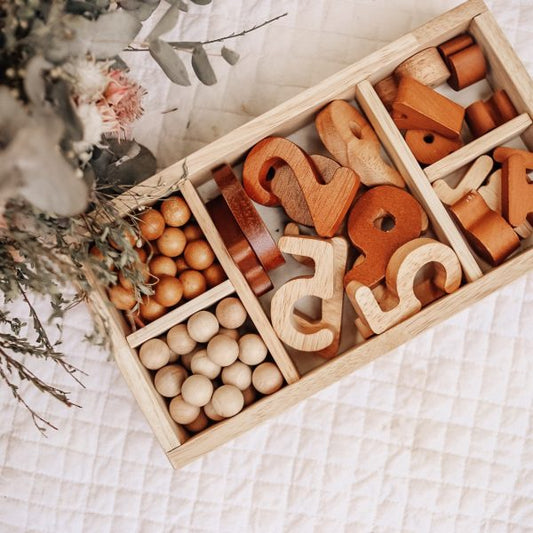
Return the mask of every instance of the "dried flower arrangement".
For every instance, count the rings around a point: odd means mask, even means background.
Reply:
[[[0,311],[0,378],[10,389],[14,397],[28,409],[37,428],[42,432],[53,425],[27,403],[23,395],[25,385],[32,386],[69,406],[73,405],[67,392],[41,379],[32,369],[32,359],[43,359],[57,365],[79,382],[80,371],[66,361],[59,340],[51,339],[46,327],[53,321],[59,326],[66,311],[87,297],[87,289],[82,272],[82,264],[90,262],[104,283],[115,282],[119,272],[133,283],[138,300],[153,291],[133,266],[138,258],[128,236],[133,232],[128,222],[116,218],[106,202],[111,196],[156,172],[156,160],[151,152],[132,138],[132,123],[143,114],[142,101],[145,89],[128,75],[127,64],[117,55],[123,51],[148,51],[170,80],[178,85],[190,85],[190,78],[179,52],[191,52],[191,67],[197,78],[206,85],[216,84],[216,77],[204,46],[248,33],[280,17],[243,31],[205,42],[167,42],[160,38],[175,27],[181,12],[187,12],[188,4],[182,0],[165,0],[169,5],[144,42],[137,45],[134,41],[143,24],[160,4],[159,0],[16,0],[0,5],[0,289],[2,296]],[[50,299],[50,316],[41,317],[31,302],[30,293]],[[27,317],[13,316],[9,305],[20,298],[27,305]],[[95,208],[106,214],[108,223],[98,225],[84,213]],[[231,66],[238,61],[239,55],[223,45],[220,54]],[[78,287],[71,298],[65,298],[65,286]],[[212,0],[189,0],[197,5],[208,5]],[[102,337],[96,323],[93,342]]]

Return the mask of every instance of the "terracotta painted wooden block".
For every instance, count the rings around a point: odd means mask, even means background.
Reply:
[[[345,276],[344,281],[345,287],[353,280],[373,288],[384,278],[388,262],[393,254],[400,246],[409,241],[420,236],[424,223],[424,213],[422,208],[415,198],[405,191],[391,186],[381,186],[370,189],[357,200],[350,213],[347,224],[348,235],[352,243],[362,254]],[[388,230],[381,230],[381,224],[387,221],[394,226]]]
[[[462,228],[471,245],[481,257],[494,266],[498,265],[510,254],[519,247],[520,241],[513,229],[502,216],[489,208],[481,195],[476,191],[471,191],[449,208],[458,223]]]
[[[424,238],[419,238],[410,241],[398,248],[392,256],[387,267],[386,278],[386,285],[390,295],[396,303],[392,308],[385,310],[381,308],[370,288],[356,281],[351,281],[346,288],[347,295],[358,315],[374,333],[381,333],[416,313],[422,308],[422,304],[414,292],[415,277],[420,269],[429,263],[434,263],[436,271],[434,281],[435,285],[445,292],[450,293],[458,289],[461,283],[462,272],[459,260],[454,252],[450,247],[432,239]]]
[[[533,156],[528,153],[527,157],[523,157],[519,154],[510,155],[503,163],[502,168],[502,190],[501,203],[503,217],[514,227],[522,225],[527,222],[533,225],[533,184],[529,181],[527,173],[528,168],[533,168],[533,165],[527,165],[526,158]]]
[[[341,237],[327,239],[305,236],[296,237],[284,236],[279,239],[279,247],[284,253],[309,257],[314,261],[315,269],[313,276],[298,277],[287,282],[276,291],[271,302],[271,314],[272,324],[279,338],[289,346],[302,351],[320,352],[329,357],[337,352],[342,320],[343,282],[348,246],[346,240]],[[321,319],[314,321],[306,319],[300,314],[297,320],[294,316],[294,307],[299,300],[307,296],[314,296],[322,299],[322,308]]]
[[[283,205],[283,197],[279,198],[272,192],[268,179],[268,173],[271,167],[280,163],[287,164],[291,169],[300,187],[313,221],[313,225],[320,236],[331,237],[336,233],[344,218],[354,198],[359,186],[359,179],[350,168],[341,167],[337,170],[332,180],[326,184],[322,183],[318,172],[308,155],[300,148],[289,140],[279,137],[269,137],[255,145],[246,158],[243,169],[243,182],[247,193],[253,200],[264,205]],[[292,198],[288,194],[290,203]]]
[[[466,120],[471,131],[474,137],[479,137],[510,120],[518,115],[517,111],[508,96],[504,90],[497,90],[490,98],[485,101],[480,100],[473,103],[466,108]]]
[[[450,187],[443,178],[433,183],[433,187],[442,202],[448,205],[453,205],[463,197],[470,191],[475,190],[483,183],[493,168],[493,161],[490,156],[484,155],[476,159],[467,171],[455,188]]]
[[[456,139],[460,134],[465,111],[463,107],[430,88],[411,78],[405,77],[400,80],[396,99],[393,104],[393,119],[399,129],[420,129],[433,131],[448,138]]]
[[[444,157],[455,151],[463,146],[463,142],[461,138],[454,139],[450,139],[429,130],[407,130],[405,136],[405,140],[413,154],[419,163],[427,165],[431,165]]]
[[[377,136],[372,127],[359,111],[344,100],[335,100],[326,106],[317,116],[315,120],[316,129],[323,143],[336,160],[342,165],[353,169],[359,176],[363,184],[370,187],[385,184],[394,185],[398,187],[405,187],[404,181],[396,169],[386,163],[381,156],[381,145]]]
[[[242,186],[229,165],[224,165],[213,170],[213,177],[219,188],[233,216],[265,271],[270,271],[282,265],[285,261],[265,224],[245,192]]]

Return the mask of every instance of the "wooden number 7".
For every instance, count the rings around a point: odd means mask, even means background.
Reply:
[[[285,236],[280,238],[278,245],[282,252],[294,255],[310,257],[314,261],[315,271],[313,276],[304,276],[293,279],[284,284],[273,296],[271,304],[271,317],[273,326],[280,339],[289,346],[302,351],[318,352],[325,357],[331,357],[335,355],[338,347],[342,318],[343,292],[343,279],[347,257],[348,244],[344,238],[338,237],[328,240],[305,236]],[[294,310],[295,303],[307,296],[314,296],[322,299],[322,317],[318,320],[312,321]]]

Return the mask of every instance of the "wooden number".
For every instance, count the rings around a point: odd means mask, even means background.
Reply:
[[[308,155],[295,144],[286,139],[275,137],[270,137],[258,143],[251,151],[246,158],[243,169],[243,181],[246,192],[253,200],[264,205],[283,205],[283,198],[278,198],[271,190],[268,180],[268,173],[271,167],[284,163],[290,166],[304,197],[315,228],[318,234],[325,237],[330,237],[335,234],[343,220],[354,198],[359,186],[359,180],[357,176],[351,169],[342,167],[337,170],[332,180],[326,184],[321,183],[319,174]]]
[[[381,146],[376,134],[361,113],[347,102],[342,100],[335,100],[326,106],[316,117],[315,124],[319,135],[323,143],[336,160],[343,166],[352,168],[359,176],[363,185],[370,186],[389,184],[401,187],[406,187],[403,179],[397,171],[383,160],[381,156]]]
[[[493,161],[490,156],[484,155],[477,158],[455,188],[451,188],[443,179],[438,180],[433,183],[433,188],[443,203],[447,205],[451,205],[455,203],[471,190],[476,190],[486,179],[493,167]]]
[[[387,290],[397,303],[394,307],[383,311],[370,288],[356,281],[351,281],[346,288],[349,299],[359,316],[374,333],[381,333],[416,313],[422,308],[422,304],[415,294],[413,289],[416,275],[420,269],[429,263],[435,263],[435,276],[432,283],[445,292],[450,293],[458,289],[461,283],[462,272],[459,260],[454,252],[450,247],[432,239],[424,238],[417,238],[399,247],[391,258],[387,267],[386,278]]]
[[[350,213],[347,225],[349,238],[353,244],[362,254],[363,258],[356,261],[353,267],[344,277],[345,287],[350,281],[355,280],[370,287],[374,287],[384,278],[387,265],[391,256],[399,246],[419,236],[422,232],[426,216],[422,208],[415,198],[405,191],[391,186],[379,186],[369,190],[360,197],[354,205]],[[385,222],[386,217],[395,226],[390,229],[381,229],[380,224]]]
[[[336,353],[340,336],[342,317],[343,291],[343,279],[346,263],[348,244],[341,236],[328,240],[305,236],[285,236],[280,238],[278,245],[283,252],[295,255],[310,257],[314,261],[315,271],[313,277],[306,276],[293,279],[284,284],[274,295],[271,302],[271,312],[272,324],[280,339],[289,346],[302,351],[321,352],[325,357],[330,357]],[[312,321],[301,315],[295,317],[294,308],[297,301],[307,296],[314,296],[322,299],[322,313],[320,320]]]

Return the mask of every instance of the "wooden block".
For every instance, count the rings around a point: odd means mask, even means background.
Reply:
[[[217,228],[224,243],[233,260],[246,279],[252,290],[256,296],[261,296],[272,289],[273,285],[268,275],[260,263],[256,255],[245,237],[222,196],[219,196],[207,203],[206,207]]]
[[[490,98],[485,101],[476,101],[466,108],[466,120],[471,131],[474,137],[479,137],[501,125],[507,122],[518,115],[517,111],[504,90],[498,90]]]
[[[423,209],[414,197],[405,191],[391,186],[379,186],[369,190],[362,195],[354,205],[350,213],[347,224],[348,235],[353,245],[364,255],[356,261],[351,270],[347,272],[344,278],[345,287],[353,280],[373,288],[384,278],[388,262],[393,254],[400,246],[409,241],[420,236],[423,224]],[[392,229],[380,230],[380,224],[386,217],[395,224]]]
[[[415,54],[403,62],[395,69],[394,74],[398,80],[405,76],[413,78],[423,84],[430,87],[435,87],[445,82],[450,76],[450,72],[440,55],[436,47],[430,47]]]
[[[396,169],[386,163],[381,156],[381,145],[374,130],[360,112],[346,101],[336,100],[326,106],[317,116],[315,120],[317,131],[322,141],[328,150],[341,165],[352,168],[359,176],[363,184],[370,187],[385,184],[394,185],[398,187],[405,187],[405,183]]]
[[[405,77],[400,80],[396,99],[393,104],[393,119],[399,129],[419,129],[430,130],[452,139],[456,139],[460,134],[465,110],[461,106],[412,78]]]
[[[467,171],[455,188],[451,188],[442,178],[433,183],[433,187],[442,202],[448,205],[453,205],[470,191],[475,190],[484,182],[492,169],[493,165],[493,161],[490,156],[484,155],[476,159]]]
[[[510,155],[503,163],[502,168],[502,194],[501,198],[502,214],[513,227],[519,226],[527,222],[533,225],[533,184],[528,180],[526,158],[531,158],[533,154],[527,153],[527,157],[523,157],[519,154]]]
[[[526,169],[533,169],[533,153],[526,150],[517,149],[504,146],[500,146],[495,149],[493,153],[493,157],[496,162],[500,163],[504,163],[507,159],[513,155],[518,155],[524,159]]]
[[[448,83],[453,89],[457,91],[467,87],[485,78],[486,74],[486,62],[481,49],[476,43],[447,57],[447,65],[451,73]]]
[[[461,138],[454,139],[450,139],[429,130],[407,130],[405,136],[405,140],[418,162],[422,164],[431,165],[444,157],[455,151],[463,146],[463,142]]]
[[[394,75],[390,75],[380,81],[374,85],[374,89],[385,106],[389,111],[392,110],[392,104],[396,98],[397,90],[397,82]]]
[[[387,267],[386,284],[391,297],[398,303],[390,309],[385,310],[381,308],[370,288],[356,281],[351,281],[346,288],[348,296],[358,315],[374,333],[381,333],[416,313],[422,308],[422,304],[414,292],[414,285],[417,272],[425,265],[429,263],[435,263],[436,274],[434,280],[435,285],[445,292],[450,293],[458,289],[461,283],[462,272],[459,260],[451,248],[435,240],[426,238],[418,238],[402,245],[392,256]]]
[[[477,191],[471,191],[460,200],[449,208],[457,222],[462,228],[470,243],[477,253],[493,266],[500,264],[506,257],[519,247],[520,243],[519,238],[504,218],[488,207],[483,198]]]
[[[467,33],[463,33],[443,43],[438,46],[438,50],[441,55],[445,61],[452,55],[473,45],[475,41],[471,35]]]
[[[286,213],[294,222],[308,226],[313,226],[313,220],[302,192],[294,174],[289,165],[281,165],[275,170],[275,174],[270,183],[271,191],[279,198],[283,197],[283,207]],[[338,163],[332,159],[321,155],[311,155],[310,158],[317,170],[321,183],[327,183],[331,182],[336,172],[340,167]]]
[[[257,144],[248,155],[245,161],[243,169],[243,181],[246,191],[252,199],[264,205],[274,205],[279,201],[283,206],[283,197],[278,199],[271,191],[267,181],[267,175],[270,168],[275,164],[281,162],[286,163],[291,169],[305,198],[315,228],[318,234],[325,237],[331,237],[336,233],[344,218],[354,198],[359,186],[358,176],[349,168],[341,167],[336,171],[331,181],[326,184],[321,183],[318,172],[307,154],[291,141],[278,137],[270,137]],[[290,203],[292,198],[288,195]]]
[[[296,237],[284,236],[279,239],[280,250],[287,253],[310,257],[315,263],[315,275],[296,278],[285,283],[274,295],[271,302],[271,317],[273,326],[280,339],[288,345],[298,350],[314,352],[322,351],[323,355],[332,356],[337,352],[342,320],[343,285],[342,280],[345,270],[348,246],[346,241],[341,236],[326,240],[314,237],[304,236]],[[317,321],[310,321],[301,316],[296,320],[293,315],[295,303],[307,296],[314,296],[322,299],[322,309],[321,318]]]
[[[241,230],[265,271],[267,272],[281,266],[285,261],[270,233],[229,165],[222,165],[213,171],[213,177],[217,184],[228,207]]]

